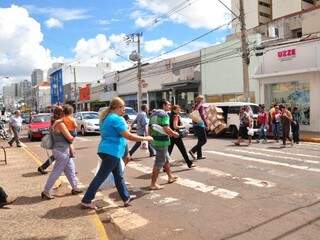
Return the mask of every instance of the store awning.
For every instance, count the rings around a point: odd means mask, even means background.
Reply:
[[[194,88],[198,88],[200,84],[200,81],[198,80],[194,80],[190,81],[181,81],[170,83],[168,83],[162,84],[162,89],[166,90],[173,89],[177,89]]]

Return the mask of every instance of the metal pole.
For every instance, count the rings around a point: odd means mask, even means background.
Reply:
[[[239,16],[241,31],[241,42],[243,70],[243,90],[244,94],[245,102],[249,102],[250,101],[250,97],[249,78],[249,65],[250,61],[249,54],[248,44],[247,40],[246,27],[245,19],[244,8],[243,0],[239,0],[240,9],[240,16]]]
[[[137,33],[138,54],[138,61],[137,65],[138,71],[137,78],[138,76],[138,108],[137,110],[139,111],[142,104],[142,77],[141,60],[141,56],[140,54],[141,50],[140,46],[141,42],[140,41],[141,33]]]
[[[77,86],[76,75],[76,71],[75,67],[73,67],[73,71],[74,83],[75,93],[74,91],[75,103],[75,108],[74,110],[76,113],[77,109]]]

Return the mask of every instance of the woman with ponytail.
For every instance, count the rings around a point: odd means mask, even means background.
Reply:
[[[129,203],[137,196],[128,194],[129,193],[122,174],[120,160],[121,162],[125,151],[127,140],[139,142],[144,141],[151,141],[154,139],[149,136],[140,136],[133,134],[128,131],[128,126],[122,116],[125,114],[125,103],[121,98],[117,97],[111,100],[111,102],[109,107],[103,110],[100,114],[100,124],[101,140],[98,149],[98,155],[103,160],[96,175],[90,184],[81,202],[82,208],[96,209],[96,206],[91,202],[95,198],[95,194],[111,172],[113,173],[116,187],[123,202],[125,207],[129,206]]]

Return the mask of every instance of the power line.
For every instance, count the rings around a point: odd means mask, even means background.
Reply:
[[[174,48],[158,55],[159,56],[153,57],[146,59],[146,61],[149,61],[160,57],[161,56],[162,56],[175,51],[183,47],[188,45],[193,42],[198,40],[224,27],[227,26],[235,20],[236,18],[233,19],[227,23],[221,25],[201,35],[197,37]]]

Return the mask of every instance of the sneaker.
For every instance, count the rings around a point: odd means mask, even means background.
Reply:
[[[260,143],[260,140],[258,139],[255,141],[258,143]]]
[[[129,199],[124,202],[124,207],[126,207],[130,206],[130,202],[137,198],[137,196],[135,195],[130,195]]]
[[[12,198],[8,197],[7,198],[5,202],[1,202],[0,204],[0,208],[5,207],[3,206],[9,205],[15,202],[16,198]]]
[[[42,174],[44,175],[48,173],[48,172],[43,169],[44,168],[38,167],[37,171]]]
[[[11,148],[13,143],[9,142],[8,142],[8,143]]]
[[[95,207],[95,204],[91,203],[85,203],[81,202],[81,204],[80,204],[82,209],[86,209],[97,210],[98,209],[96,205]]]
[[[206,156],[204,156],[196,158],[199,160],[204,159],[206,159]]]

